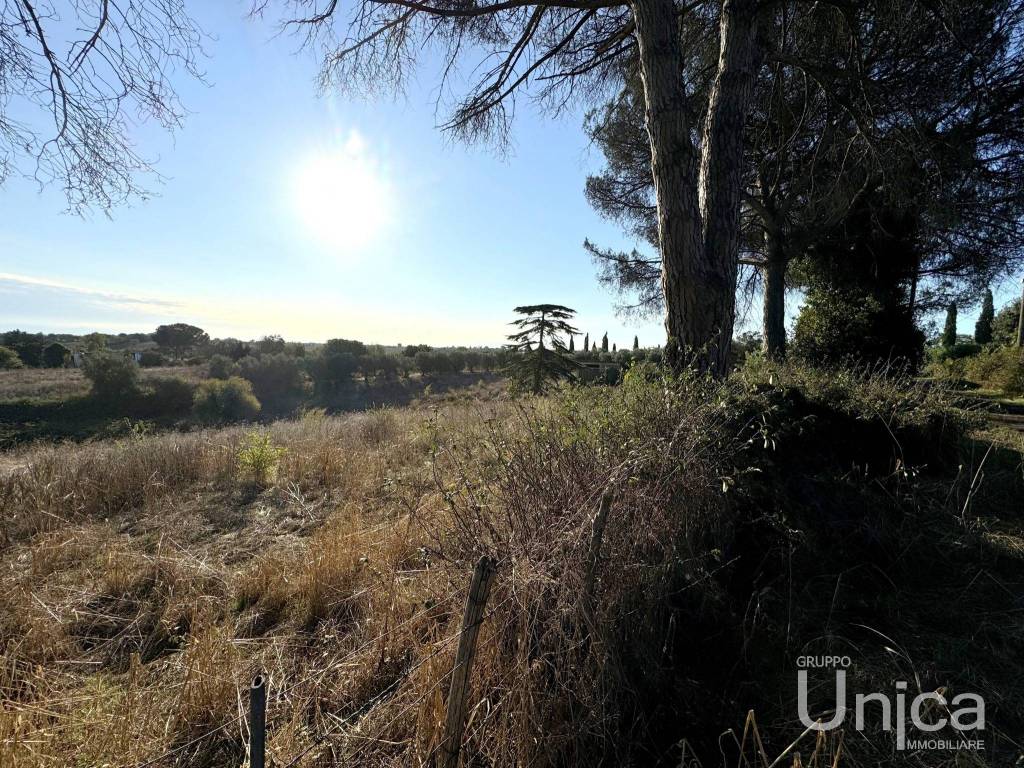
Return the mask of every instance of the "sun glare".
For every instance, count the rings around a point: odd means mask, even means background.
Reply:
[[[313,153],[301,161],[292,178],[292,200],[304,231],[336,254],[348,255],[356,253],[374,241],[384,230],[389,219],[391,195],[383,170],[371,154],[364,140],[354,131],[340,147]]]

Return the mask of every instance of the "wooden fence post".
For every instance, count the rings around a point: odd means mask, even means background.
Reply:
[[[600,501],[598,511],[592,521],[591,539],[588,551],[582,594],[582,608],[589,633],[593,620],[593,610],[594,592],[596,584],[597,569],[600,562],[600,552],[605,528],[614,497],[614,490],[610,486],[603,494]]]
[[[465,607],[459,642],[454,665],[448,698],[444,733],[439,752],[441,768],[457,768],[461,749],[465,719],[470,675],[475,654],[478,635],[494,574],[494,561],[486,556],[480,558],[475,567]]]

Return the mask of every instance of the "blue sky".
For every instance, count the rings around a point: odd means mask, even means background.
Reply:
[[[250,338],[272,333],[313,342],[339,336],[383,343],[501,344],[515,305],[555,301],[578,309],[580,329],[629,345],[635,333],[645,345],[663,342],[661,323],[623,323],[613,315],[613,298],[597,285],[582,239],[623,247],[635,245],[591,210],[583,197],[584,176],[601,162],[581,131],[580,111],[553,120],[521,100],[508,153],[501,157],[494,147],[457,144],[435,128],[435,85],[428,70],[410,84],[405,98],[363,101],[316,94],[317,61],[268,22],[246,18],[246,3],[192,5],[203,27],[213,34],[206,66],[208,85],[182,81],[180,96],[192,114],[173,138],[146,124],[136,131],[138,146],[166,178],[153,199],[83,219],[63,214],[63,199],[57,190],[38,191],[33,182],[12,178],[0,191],[0,293],[4,308],[1,326],[48,331],[139,331],[170,321],[194,322],[214,334]]]
[[[135,138],[143,156],[154,159],[166,182],[152,186],[157,197],[83,219],[67,215],[60,192],[15,177],[0,189],[0,327],[57,332],[147,331],[164,322],[184,321],[198,324],[214,335],[252,338],[274,333],[311,342],[343,336],[378,343],[501,344],[516,304],[556,301],[578,309],[580,329],[628,346],[636,333],[644,346],[664,343],[661,323],[622,321],[614,315],[612,297],[598,285],[581,241],[587,236],[601,245],[631,248],[637,245],[592,211],[583,197],[584,179],[602,160],[583,134],[579,109],[553,119],[520,99],[508,154],[500,155],[493,147],[455,143],[436,128],[436,80],[429,64],[409,85],[405,97],[366,101],[316,94],[317,60],[268,22],[246,18],[247,3],[193,3],[200,22],[212,35],[206,67],[208,85],[181,80],[180,95],[191,113],[183,129],[171,137],[150,124],[137,127]],[[973,328],[973,313],[961,312],[961,331]],[[999,303],[1015,293],[1012,285],[998,295]]]

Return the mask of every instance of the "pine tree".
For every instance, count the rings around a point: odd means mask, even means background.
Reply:
[[[944,329],[941,339],[942,346],[946,348],[951,348],[956,345],[957,333],[957,306],[954,301],[948,306]]]
[[[994,303],[993,295],[990,289],[986,289],[981,311],[975,326],[974,339],[979,344],[987,344],[991,342],[993,337]]]
[[[604,333],[601,344],[602,353],[603,352],[607,353],[609,350],[609,345],[607,333]]]
[[[639,350],[639,345],[638,336],[634,336],[633,344],[633,348],[634,352]]]
[[[529,390],[536,394],[543,392],[548,382],[562,378],[572,378],[579,364],[572,359],[562,337],[567,335],[571,339],[579,331],[568,322],[575,316],[575,310],[561,305],[543,304],[516,307],[514,311],[523,316],[511,323],[520,330],[508,336],[510,355],[506,371],[516,387]]]

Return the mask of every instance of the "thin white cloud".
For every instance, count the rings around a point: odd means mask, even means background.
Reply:
[[[353,338],[373,343],[486,344],[500,343],[507,332],[504,319],[478,317],[451,311],[424,312],[395,310],[375,303],[343,304],[322,299],[301,300],[282,298],[271,301],[227,298],[206,301],[128,293],[124,287],[115,292],[78,284],[71,280],[0,272],[0,291],[19,300],[7,306],[7,324],[13,321],[26,330],[71,331],[147,331],[162,323],[182,321],[198,325],[214,336],[249,339],[277,333],[291,340],[320,341],[335,337]]]
[[[88,300],[109,304],[133,307],[163,312],[181,310],[184,306],[181,302],[150,297],[140,297],[99,290],[70,282],[13,273],[0,273],[0,289],[9,291],[42,290],[74,294]]]

